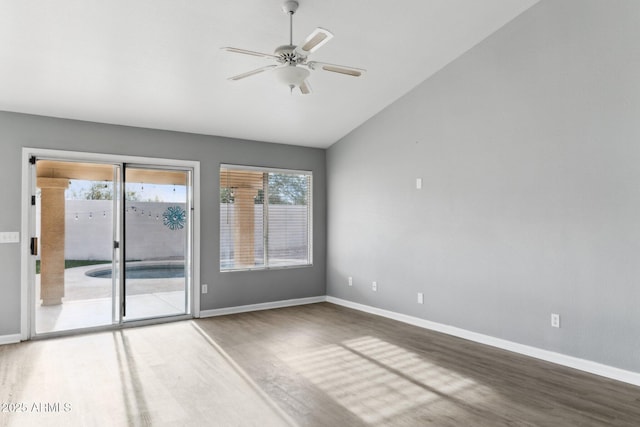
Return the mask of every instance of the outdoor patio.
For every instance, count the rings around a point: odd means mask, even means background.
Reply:
[[[109,325],[113,324],[112,313],[112,280],[108,278],[89,277],[86,273],[99,267],[110,267],[108,264],[70,268],[65,270],[65,294],[62,304],[58,305],[43,306],[39,304],[40,298],[40,274],[36,275],[36,327],[37,333],[45,333],[50,332]],[[167,316],[184,314],[185,299],[184,284],[184,278],[145,279],[127,279],[127,315],[125,320],[140,319],[152,317]]]

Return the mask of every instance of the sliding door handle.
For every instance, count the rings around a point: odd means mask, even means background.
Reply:
[[[38,238],[36,237],[32,237],[31,240],[30,245],[31,255],[37,256],[38,254]]]

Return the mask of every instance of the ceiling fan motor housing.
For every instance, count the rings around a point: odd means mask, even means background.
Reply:
[[[294,65],[303,63],[306,58],[300,55],[295,51],[296,47],[295,45],[283,45],[276,48],[274,52],[274,55],[279,57],[279,62],[285,64]]]

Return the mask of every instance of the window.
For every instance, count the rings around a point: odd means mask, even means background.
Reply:
[[[260,168],[228,165],[221,165],[220,172],[220,271],[245,270],[305,266],[312,264],[312,172]]]

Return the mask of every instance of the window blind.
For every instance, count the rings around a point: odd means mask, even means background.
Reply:
[[[258,168],[252,168],[244,166],[222,165],[220,171],[220,271],[302,266],[312,264],[312,172]]]

